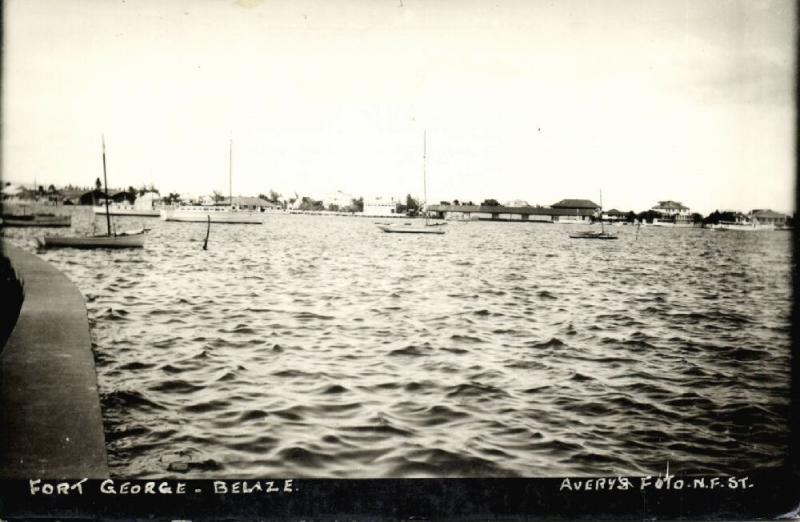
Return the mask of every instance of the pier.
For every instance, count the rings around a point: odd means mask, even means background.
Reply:
[[[87,313],[83,297],[76,286],[63,274],[41,259],[3,241],[2,248],[23,286],[24,298],[17,322],[0,356],[0,479],[55,478],[103,478],[109,475],[94,359],[92,352]]]

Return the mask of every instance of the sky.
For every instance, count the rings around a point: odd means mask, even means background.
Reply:
[[[109,187],[153,184],[164,193],[227,193],[230,165],[234,195],[254,195],[274,189],[283,195],[321,197],[338,190],[360,197],[422,195],[425,168],[428,202],[493,199],[548,205],[565,198],[603,199],[604,208],[645,210],[661,200],[676,200],[705,215],[716,209],[793,211],[795,190],[794,3],[790,1],[732,0],[477,1],[471,0],[279,0],[8,0],[3,3],[2,175],[5,182],[90,186],[102,175],[101,136],[105,136]]]

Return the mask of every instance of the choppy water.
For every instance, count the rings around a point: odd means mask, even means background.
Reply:
[[[52,250],[40,255],[72,277],[87,299],[112,473],[119,476],[256,477],[554,476],[660,473],[668,461],[672,472],[732,473],[780,463],[787,450],[790,352],[790,234],[649,228],[619,227],[618,242],[569,240],[567,226],[499,223],[450,224],[444,236],[393,235],[379,232],[370,219],[275,214],[262,226],[212,225],[209,251],[200,249],[206,225],[121,217],[120,228],[146,223],[154,227],[143,251]],[[8,229],[4,235],[32,250],[32,230]],[[76,210],[73,228],[88,230],[91,217],[86,208]]]

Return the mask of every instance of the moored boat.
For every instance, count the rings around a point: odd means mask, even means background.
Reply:
[[[145,236],[145,232],[141,232],[133,234],[119,234],[115,236],[104,235],[80,237],[44,236],[40,241],[41,246],[45,248],[51,248],[64,247],[94,249],[95,248],[144,248]]]
[[[604,231],[589,231],[587,232],[579,232],[569,235],[570,238],[575,239],[588,239],[607,240],[611,240],[618,239],[618,236]]]
[[[263,212],[243,209],[233,204],[232,187],[232,141],[231,139],[229,151],[229,205],[186,205],[160,211],[160,218],[165,221],[215,223],[224,224],[263,224]]]
[[[161,219],[165,221],[190,222],[206,222],[210,219],[211,223],[240,224],[263,224],[263,213],[258,211],[244,210],[240,210],[234,207],[226,206],[202,205],[196,206],[182,206],[171,209],[164,209],[160,211]]]
[[[391,233],[402,233],[425,234],[444,234],[446,229],[433,225],[414,225],[406,223],[404,224],[379,224],[378,228],[384,232]]]
[[[0,223],[2,226],[11,227],[71,227],[71,216],[61,216],[50,214],[31,214],[29,215],[4,215]]]
[[[748,232],[759,231],[773,231],[777,228],[772,224],[745,223],[721,222],[715,225],[711,225],[711,228],[715,230],[722,231],[735,230]]]
[[[425,220],[424,225],[413,225],[408,223],[398,224],[378,224],[378,228],[384,232],[389,233],[424,234],[435,234],[440,235],[445,233],[445,229],[441,226],[447,223],[429,223],[427,208],[425,210]],[[427,207],[427,194],[426,171],[426,150],[427,140],[425,131],[423,143],[423,205]]]
[[[618,239],[618,235],[606,232],[602,219],[600,221],[601,231],[579,231],[568,235],[572,239],[581,239],[604,240],[614,240]],[[600,193],[600,214],[602,217],[602,190]]]
[[[142,248],[144,245],[145,237],[147,230],[143,228],[139,230],[112,234],[112,230],[110,212],[106,211],[107,234],[103,235],[86,236],[80,237],[46,236],[39,239],[40,245],[45,248],[49,248],[66,247],[92,249],[97,248]],[[108,193],[107,184],[105,149],[104,138],[102,138],[102,147],[103,175],[105,192]],[[108,208],[108,202],[106,199],[106,209]]]
[[[152,217],[159,217],[160,213],[159,209],[141,209],[137,208],[133,205],[117,204],[116,203],[109,206],[109,210],[108,211],[110,215],[123,216]],[[105,209],[101,206],[93,206],[93,213],[100,215],[105,215]]]

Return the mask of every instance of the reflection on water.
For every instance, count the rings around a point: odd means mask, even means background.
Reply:
[[[74,280],[87,299],[112,471],[117,476],[311,477],[534,476],[660,473],[668,461],[672,472],[730,473],[779,463],[786,452],[790,345],[790,234],[647,228],[620,227],[618,242],[570,241],[567,226],[499,223],[450,224],[444,236],[381,234],[370,219],[269,214],[264,225],[212,225],[208,252],[201,249],[206,225],[118,217],[119,227],[154,226],[144,251],[56,250],[40,253]],[[16,243],[34,249],[29,238],[42,230],[8,230],[3,233]],[[74,210],[74,228],[91,231],[92,215],[84,208]]]

